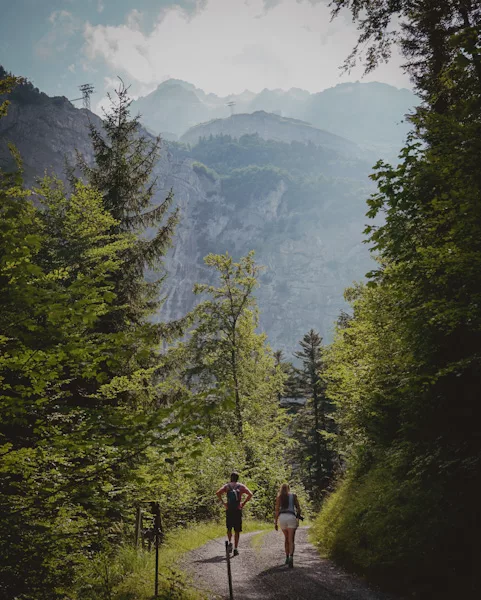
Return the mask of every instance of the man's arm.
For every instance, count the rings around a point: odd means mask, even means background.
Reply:
[[[247,497],[245,499],[241,504],[240,507],[242,509],[248,501],[252,498],[253,494],[248,488],[244,486],[244,492],[242,493],[245,493]]]
[[[225,508],[227,509],[227,503],[223,501],[222,496],[225,492],[225,486],[222,486],[215,494],[224,507]]]

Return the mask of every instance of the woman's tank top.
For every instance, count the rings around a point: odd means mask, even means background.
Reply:
[[[288,500],[289,500],[287,508],[282,508],[282,507],[281,503],[280,506],[279,513],[289,513],[296,514],[295,510],[294,499],[294,494],[289,492],[288,496]]]

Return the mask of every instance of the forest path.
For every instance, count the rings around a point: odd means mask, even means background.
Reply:
[[[231,558],[234,600],[393,600],[392,596],[372,590],[361,580],[345,573],[331,561],[320,558],[316,549],[308,540],[308,527],[298,528],[296,536],[296,545],[293,570],[283,564],[285,558],[282,532],[273,531],[245,534],[241,534],[239,549],[239,556]],[[229,598],[224,538],[211,541],[199,549],[188,554],[182,567],[192,576],[195,587],[203,589],[210,600],[223,600]]]

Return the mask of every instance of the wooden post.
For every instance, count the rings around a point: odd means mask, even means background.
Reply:
[[[229,598],[230,600],[234,600],[233,592],[232,579],[229,548],[229,543],[227,540],[225,543],[226,552],[227,566],[228,581],[229,587]]]
[[[157,502],[152,504],[152,511],[154,515],[154,523],[155,545],[155,592],[154,597],[158,599],[159,575],[159,548],[161,540],[161,529],[160,506]]]

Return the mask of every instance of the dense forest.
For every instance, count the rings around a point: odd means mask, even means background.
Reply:
[[[422,103],[411,118],[413,129],[396,167],[379,162],[373,176],[379,189],[368,201],[368,217],[384,214],[384,224],[368,227],[365,233],[378,262],[366,285],[355,285],[345,293],[352,306],[352,316],[338,325],[336,338],[326,355],[323,375],[329,400],[336,405],[340,450],[349,466],[335,493],[328,499],[318,520],[316,534],[323,549],[340,561],[397,589],[410,589],[425,597],[478,597],[481,590],[478,565],[480,527],[478,493],[480,486],[481,437],[479,391],[480,380],[481,208],[481,56],[480,51],[481,15],[479,3],[469,1],[443,2],[371,2],[367,0],[334,0],[335,10],[350,9],[360,28],[359,44],[348,61],[353,62],[366,44],[365,66],[370,71],[388,55],[392,43],[400,48]],[[389,28],[394,18],[404,23],[395,34]]]
[[[49,175],[28,190],[22,180],[22,158],[14,146],[9,147],[16,169],[0,171],[0,597],[11,600],[119,600],[152,598],[152,555],[139,544],[139,512],[160,503],[166,549],[172,550],[186,528],[219,521],[222,511],[213,494],[235,468],[254,494],[247,513],[252,521],[271,521],[278,486],[288,479],[314,519],[313,536],[322,553],[388,588],[420,598],[478,598],[481,591],[478,490],[481,486],[481,416],[479,403],[481,343],[481,9],[476,2],[333,0],[334,15],[347,8],[359,24],[360,40],[345,66],[362,59],[368,72],[388,57],[392,44],[400,49],[422,103],[410,117],[412,130],[395,166],[379,160],[372,176],[378,190],[367,200],[370,225],[364,231],[377,265],[364,283],[355,283],[344,293],[352,312],[339,314],[334,342],[325,346],[315,327],[303,336],[293,359],[271,349],[265,334],[259,333],[255,293],[263,270],[252,252],[240,257],[209,253],[204,268],[215,276],[193,288],[198,300],[194,310],[173,322],[156,322],[152,317],[163,303],[163,262],[180,217],[172,193],[156,206],[152,202],[156,183],[151,174],[161,151],[160,140],[141,135],[139,118],[131,115],[128,90],[122,83],[113,97],[101,132],[92,125],[93,165],[79,155],[66,185]],[[280,175],[289,182],[291,198],[301,210],[311,187],[326,179],[333,156],[320,148],[260,140],[257,136],[203,138],[193,149],[174,143],[172,150],[198,161],[195,169],[243,198]],[[161,572],[161,598],[200,597],[166,559]],[[0,119],[8,110],[8,94],[35,94],[32,85],[3,71],[0,86]],[[237,166],[254,152],[261,166]],[[192,532],[184,551],[202,542]],[[299,167],[286,173],[295,153]]]
[[[2,562],[0,569],[2,598],[122,598],[133,585],[137,597],[151,597],[152,588],[142,595],[128,550],[134,544],[137,508],[148,514],[151,501],[160,503],[165,533],[190,523],[217,519],[221,513],[213,494],[232,469],[237,468],[255,495],[250,507],[250,517],[270,521],[274,499],[280,483],[291,476],[284,433],[292,417],[278,405],[286,374],[267,344],[266,335],[257,333],[258,313],[254,295],[260,270],[251,253],[236,262],[230,255],[206,255],[206,267],[217,273],[218,286],[199,283],[193,292],[201,297],[194,311],[176,322],[154,323],[151,317],[159,308],[163,279],[145,279],[146,268],[162,272],[162,261],[179,217],[170,193],[159,206],[150,205],[154,189],[151,173],[159,152],[159,142],[139,135],[139,119],[131,118],[127,90],[121,86],[101,131],[90,128],[96,163],[89,165],[80,155],[67,187],[54,177],[45,175],[31,191],[23,187],[21,157],[10,147],[18,169],[2,173],[1,236],[1,455]],[[167,569],[163,584],[167,595],[174,581],[176,593],[189,597],[183,583]],[[23,82],[10,76],[2,80],[2,93]],[[133,564],[145,575],[140,549]],[[3,114],[8,110],[8,100],[1,105]],[[303,495],[302,480],[298,479],[299,494]]]

